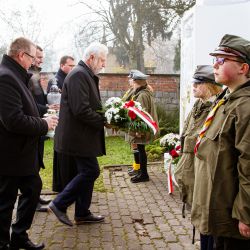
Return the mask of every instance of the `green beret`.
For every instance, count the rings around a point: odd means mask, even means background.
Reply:
[[[238,36],[227,34],[223,36],[223,37],[221,40],[218,48],[216,48],[214,52],[213,52],[209,54],[213,56],[222,55],[226,55],[239,57],[245,61],[246,63],[250,64],[250,41]]]

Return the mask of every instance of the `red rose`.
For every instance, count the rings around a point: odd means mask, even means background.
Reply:
[[[128,101],[127,101],[124,106],[127,108],[130,107],[134,107],[135,105],[134,101],[132,100]]]
[[[179,145],[174,149],[179,150],[181,149],[181,145]]]
[[[179,156],[179,154],[175,151],[177,150],[173,149],[170,151],[170,156],[171,154],[172,158],[175,158]]]
[[[133,111],[129,110],[128,113],[128,115],[133,121],[136,117],[136,115]]]

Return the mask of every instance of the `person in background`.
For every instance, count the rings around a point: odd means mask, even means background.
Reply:
[[[250,145],[250,107],[250,41],[238,36],[227,34],[222,37],[218,48],[209,55],[214,56],[214,69],[215,81],[228,87],[219,95],[206,119],[197,139],[195,147],[195,178],[191,216],[191,220],[194,226],[203,234],[214,236],[217,250],[250,250]]]
[[[66,55],[60,59],[60,67],[55,76],[56,81],[59,89],[62,90],[64,81],[68,73],[72,70],[75,65],[74,58],[70,56]],[[47,93],[49,93],[54,79],[51,79],[48,84]]]
[[[49,78],[48,74],[45,72],[40,72],[40,84],[45,95],[47,95],[47,90],[48,86]]]
[[[139,173],[140,166],[139,159],[139,152],[136,144],[132,143],[131,143],[130,147],[134,155],[134,161],[132,167],[131,166],[128,170],[128,174],[132,176],[135,175]],[[127,102],[125,101],[130,101],[132,98],[134,90],[132,77],[133,73],[139,71],[137,70],[131,70],[128,76],[128,78],[129,88],[121,99],[123,100],[121,101]],[[129,139],[129,135],[127,134],[125,134],[125,139],[126,141]]]
[[[31,91],[34,98],[38,107],[40,114],[41,118],[46,113],[48,109],[52,109],[57,110],[59,109],[59,105],[54,104],[50,105],[47,104],[47,97],[41,85],[40,80],[41,64],[43,63],[44,55],[43,50],[40,46],[36,45],[36,56],[34,62],[31,66],[28,72],[32,74],[32,76],[29,81],[28,85],[30,90]],[[41,197],[40,196],[36,211],[41,212],[47,212],[47,208],[42,206],[44,205],[48,205],[51,200],[46,200]],[[40,139],[39,144],[39,150],[41,153],[42,160],[43,159],[44,151],[44,143],[47,138],[46,136],[42,136]]]
[[[61,153],[54,150],[53,157],[53,175],[52,190],[56,192],[61,192],[66,186],[69,182],[77,173],[76,165],[75,162],[74,158],[70,155]],[[73,69],[75,65],[74,58],[70,56],[63,56],[60,60],[60,68],[56,74],[55,77],[58,86],[61,91],[63,87],[63,83],[68,73]],[[49,91],[51,86],[54,79],[50,79],[47,90]]]
[[[199,133],[212,105],[215,100],[217,95],[222,92],[222,85],[216,83],[214,78],[213,67],[210,65],[198,65],[195,70],[193,77],[193,95],[197,100],[194,105],[192,109],[188,115],[185,121],[183,130],[181,136],[181,148],[182,153],[181,158],[178,163],[176,168],[175,175],[176,181],[178,182],[181,199],[183,203],[183,211],[184,213],[186,203],[190,209],[192,205],[194,182],[195,177],[194,174],[195,162],[194,147]],[[214,241],[212,235],[204,235],[200,234],[200,250],[213,250]]]
[[[45,244],[35,244],[29,238],[27,232],[31,226],[35,211],[39,198],[42,186],[42,182],[39,173],[39,169],[44,165],[38,149],[39,136],[46,135],[49,129],[54,129],[57,124],[58,120],[56,116],[52,116],[42,119],[40,115],[34,99],[28,88],[28,83],[31,76],[27,71],[36,58],[36,46],[28,39],[21,37],[14,40],[10,45],[7,55],[4,55],[0,66],[0,155],[1,162],[0,167],[0,249],[43,249]],[[15,221],[12,222],[12,215],[15,203],[18,197],[18,203],[16,213]],[[10,235],[10,226],[11,228],[11,238]],[[17,195],[20,190],[20,196]]]
[[[150,114],[156,123],[158,123],[158,119],[155,105],[153,95],[152,88],[148,86],[147,81],[148,76],[139,71],[135,71],[131,73],[131,77],[134,90],[132,96],[132,100],[139,102],[144,110]],[[143,135],[136,133],[130,137],[130,143],[137,145],[137,149],[139,153],[135,156],[135,161],[139,159],[140,169],[131,179],[131,183],[144,182],[149,181],[149,176],[147,170],[147,157],[145,149],[145,145],[149,143],[154,138],[151,134],[147,133]]]
[[[73,224],[67,214],[67,208],[75,202],[75,211],[74,220],[77,225],[85,223],[95,223],[104,221],[104,216],[91,214],[90,209],[94,184],[100,173],[97,157],[106,154],[105,147],[104,126],[106,122],[104,116],[98,112],[102,107],[99,89],[99,82],[98,73],[105,67],[108,49],[105,45],[97,43],[93,43],[88,46],[84,52],[83,58],[73,70],[69,73],[65,79],[62,93],[59,117],[59,125],[56,130],[55,135],[55,142],[54,147],[55,151],[73,157],[77,168],[77,173],[71,181],[67,185],[48,206],[50,210],[56,216],[58,220],[67,225],[72,226]]]

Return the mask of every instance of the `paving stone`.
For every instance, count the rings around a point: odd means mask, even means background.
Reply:
[[[199,235],[196,234],[196,245],[191,244],[193,226],[190,222],[190,212],[186,210],[186,218],[182,218],[182,203],[179,198],[179,194],[176,190],[173,195],[169,195],[167,189],[167,180],[166,176],[162,171],[162,163],[158,166],[153,166],[149,169],[150,181],[148,182],[134,184],[130,182],[130,178],[127,174],[127,167],[109,169],[105,168],[103,172],[105,187],[110,189],[105,193],[94,192],[90,210],[94,213],[105,215],[105,222],[98,224],[86,224],[72,227],[68,227],[60,223],[53,214],[43,213],[36,213],[32,227],[29,232],[31,239],[38,242],[44,241],[46,245],[46,250],[68,249],[73,250],[77,249],[92,250],[96,249],[113,250],[137,250],[144,249],[155,250],[175,249],[194,250],[199,249]],[[68,210],[69,217],[73,220],[74,216],[74,204]],[[56,196],[50,196],[44,195],[44,198],[53,198]]]

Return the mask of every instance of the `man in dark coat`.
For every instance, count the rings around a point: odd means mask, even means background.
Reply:
[[[59,120],[59,125],[57,128],[55,138],[55,149],[57,152],[72,156],[76,162],[77,174],[57,197],[49,204],[49,208],[57,217],[61,222],[70,226],[73,225],[67,215],[67,209],[71,204],[75,202],[75,220],[76,224],[81,224],[87,222],[100,222],[104,220],[103,216],[93,215],[89,209],[91,202],[94,184],[100,172],[97,157],[105,154],[105,145],[104,130],[105,120],[103,116],[97,111],[101,109],[101,102],[99,90],[99,79],[96,75],[105,67],[108,50],[106,46],[98,43],[93,43],[85,51],[83,61],[80,61],[76,67],[69,73],[65,80],[62,93]]]
[[[27,232],[31,225],[40,193],[42,184],[38,171],[43,165],[42,159],[38,150],[38,144],[40,136],[45,135],[49,129],[53,129],[57,124],[57,117],[49,117],[45,119],[41,119],[34,99],[28,88],[28,82],[31,76],[27,72],[35,58],[36,48],[32,42],[25,38],[18,38],[11,43],[8,53],[8,55],[4,55],[0,67],[0,157],[1,161],[0,168],[0,249],[35,249],[43,249],[45,244],[34,244],[29,240]],[[16,220],[12,225],[11,240],[10,237],[10,229],[12,218],[12,214],[18,194],[19,189],[21,193],[18,200]]]
[[[54,104],[48,105],[47,102],[47,95],[45,94],[43,89],[40,83],[40,79],[41,65],[43,63],[44,53],[43,55],[43,50],[40,46],[36,45],[36,56],[34,61],[28,72],[33,74],[29,81],[28,86],[35,100],[38,107],[41,118],[46,113],[48,109],[52,109],[56,110],[60,109],[58,104]],[[47,204],[52,200],[44,200],[44,199],[40,197],[38,202],[36,211],[41,212],[47,212],[47,208],[48,207],[42,206]],[[39,150],[41,153],[42,158],[43,158],[44,152],[44,144],[45,140],[49,137],[43,136],[42,136],[39,142]]]
[[[70,56],[66,55],[60,59],[60,67],[55,76],[55,79],[51,79],[48,84],[47,90],[48,94],[50,91],[50,89],[54,80],[56,80],[57,85],[60,90],[62,90],[64,81],[68,73],[72,70],[75,65],[74,58]]]

